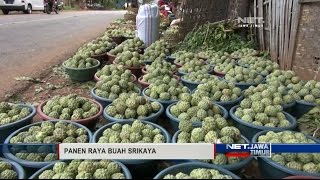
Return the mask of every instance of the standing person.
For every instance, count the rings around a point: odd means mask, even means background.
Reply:
[[[166,2],[163,0],[159,0],[158,3],[159,8],[160,12],[160,14],[161,14],[165,17],[169,16],[168,15],[168,13],[165,8]]]
[[[175,5],[173,1],[171,0],[169,0],[168,4],[172,13],[173,12],[175,11]]]

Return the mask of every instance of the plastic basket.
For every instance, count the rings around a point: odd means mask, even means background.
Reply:
[[[283,130],[292,130],[296,128],[297,124],[297,122],[295,118],[288,113],[287,112],[283,112],[290,123],[291,124],[290,126],[286,128],[272,127],[258,126],[248,122],[246,122],[242,120],[234,114],[236,110],[239,106],[234,106],[236,107],[231,108],[230,113],[229,113],[234,122],[234,124],[241,132],[244,136],[250,139],[252,139],[254,135],[258,133],[259,132],[266,130],[272,131]]]

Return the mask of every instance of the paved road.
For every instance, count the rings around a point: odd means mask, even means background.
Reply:
[[[63,61],[74,53],[81,45],[103,33],[108,24],[115,19],[123,17],[124,11],[82,11],[78,12],[63,12],[59,15],[53,14],[49,15],[40,13],[30,15],[18,14],[4,16],[0,15],[0,101],[9,90],[20,89],[23,83],[18,83],[13,79],[18,76],[37,76],[44,71],[48,70],[51,66]]]

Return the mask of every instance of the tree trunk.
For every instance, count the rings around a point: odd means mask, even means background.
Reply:
[[[82,9],[86,9],[86,0],[77,0],[77,2],[76,2],[78,6]]]

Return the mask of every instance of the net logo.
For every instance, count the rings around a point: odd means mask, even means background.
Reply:
[[[226,156],[229,157],[247,157],[251,156],[258,157],[271,157],[271,144],[263,143],[258,143],[256,144],[227,144],[226,147]]]
[[[264,22],[263,17],[243,17],[245,18],[238,17],[237,20],[238,26],[241,27],[254,27],[258,28],[263,27]]]

